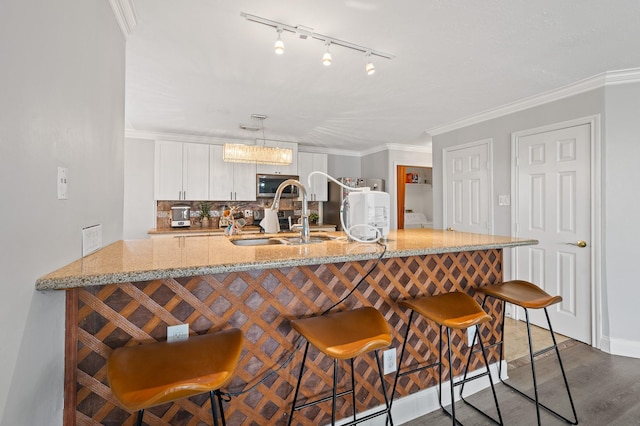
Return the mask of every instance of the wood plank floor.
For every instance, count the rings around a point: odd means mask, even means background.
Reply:
[[[640,359],[613,356],[581,343],[570,340],[561,344],[562,348],[561,353],[577,412],[580,425],[640,425]],[[548,354],[536,360],[536,370],[538,374],[541,401],[568,417],[572,416],[567,397],[563,394],[562,377],[558,368],[556,354]],[[496,387],[505,425],[536,425],[535,405],[503,385],[499,383]],[[531,390],[531,371],[529,363],[520,359],[510,362],[515,368],[509,367],[509,382],[524,390]],[[461,402],[457,402],[456,409],[458,419],[465,425],[487,425],[493,424]],[[439,410],[404,424],[408,426],[426,426],[451,425],[451,419]],[[490,389],[487,389],[467,399],[493,414],[495,410]],[[558,425],[567,424],[542,410],[542,425]]]

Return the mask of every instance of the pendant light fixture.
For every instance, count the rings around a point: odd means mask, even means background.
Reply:
[[[282,55],[284,52],[284,44],[282,40],[281,39],[282,28],[278,26],[277,31],[278,37],[275,43],[274,48],[274,52],[278,55]]]
[[[331,42],[329,41],[325,41],[326,50],[322,58],[322,64],[325,66],[330,66],[332,63],[332,57],[330,52],[329,49]]]
[[[375,73],[375,67],[371,61],[370,56],[371,56],[371,52],[367,52],[365,55],[367,62],[365,68],[367,75],[371,75]]]
[[[249,163],[279,165],[290,165],[293,161],[293,150],[285,148],[271,147],[265,145],[264,119],[268,116],[260,114],[252,114],[252,119],[261,120],[262,137],[262,145],[252,145],[225,143],[223,147],[223,161],[228,162]],[[244,126],[242,125],[239,127],[249,130],[260,130],[256,127]]]

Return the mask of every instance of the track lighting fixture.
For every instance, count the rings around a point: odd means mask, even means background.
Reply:
[[[284,52],[284,44],[282,40],[281,39],[282,28],[278,26],[277,31],[278,37],[275,43],[274,50],[275,54],[282,55]]]
[[[321,41],[325,44],[326,50],[322,59],[323,66],[330,66],[332,62],[332,56],[329,50],[329,45],[335,45],[364,53],[367,57],[367,61],[365,69],[368,75],[375,73],[375,68],[371,60],[371,56],[375,56],[386,59],[392,59],[396,56],[346,41],[313,32],[313,29],[302,25],[294,26],[241,12],[241,16],[249,21],[269,26],[277,30],[278,37],[274,46],[275,53],[279,55],[283,54],[284,50],[284,44],[281,39],[281,35],[283,31],[289,32],[295,34],[301,40],[313,39]]]
[[[322,62],[324,66],[330,66],[332,62],[332,57],[330,52],[329,51],[329,47],[331,43],[332,42],[327,41],[325,44],[326,48],[326,50],[322,58]]]
[[[375,73],[375,67],[371,61],[370,57],[372,53],[368,52],[365,55],[367,62],[365,68],[367,75],[371,75]]]

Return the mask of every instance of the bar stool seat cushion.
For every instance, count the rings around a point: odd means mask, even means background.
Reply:
[[[320,351],[329,356],[338,359],[350,359],[367,352],[389,346],[392,340],[389,328],[383,316],[375,309],[371,307],[364,307],[349,311],[333,313],[321,316],[292,320],[291,323],[292,327]]]
[[[164,403],[219,389],[227,383],[235,370],[242,351],[243,335],[239,328],[190,337],[186,340],[172,343],[161,342],[116,348],[106,362],[108,379],[113,394],[123,407],[131,411],[136,411]]]
[[[525,308],[538,309],[545,308],[556,303],[562,301],[562,297],[558,295],[553,297],[537,286],[529,282],[520,280],[514,280],[476,289],[485,294]]]
[[[474,325],[486,322],[491,320],[491,316],[484,312],[480,305],[471,297],[465,293],[458,292],[442,293],[435,296],[427,296],[404,300],[397,302],[402,306],[409,308],[430,319],[437,323],[453,329],[464,329]]]

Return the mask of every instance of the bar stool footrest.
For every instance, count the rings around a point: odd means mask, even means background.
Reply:
[[[382,415],[386,413],[388,417],[390,410],[385,408],[385,409],[369,414],[360,418],[358,418],[347,423],[341,423],[341,426],[352,426]]]
[[[419,366],[406,371],[398,371],[397,376],[398,377],[402,377],[424,370],[438,366],[440,366],[442,363],[438,361],[434,362],[434,363],[423,366]]]
[[[558,413],[544,404],[538,401],[539,406],[544,409],[551,414],[563,421],[572,425],[577,425],[578,423],[577,417],[574,421],[568,419],[562,415]],[[501,379],[500,380],[503,384],[512,390],[516,392],[527,399],[535,405],[536,403],[535,399],[519,389]]]
[[[302,409],[310,407],[318,404],[321,403],[329,401],[333,399],[332,395],[329,395],[329,396],[302,404],[298,405],[293,408],[294,411],[298,411]],[[348,390],[336,394],[336,398],[352,394],[354,390]]]

